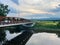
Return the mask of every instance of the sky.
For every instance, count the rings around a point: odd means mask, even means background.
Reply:
[[[37,18],[35,19],[42,18],[60,18],[60,0],[0,0],[0,3],[2,3],[9,6],[10,12],[7,16],[13,16],[26,18],[31,19],[35,18],[33,19]]]

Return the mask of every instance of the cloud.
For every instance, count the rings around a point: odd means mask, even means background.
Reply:
[[[56,6],[57,7],[49,11],[56,12],[60,12],[60,4],[59,4]]]
[[[30,0],[23,0],[21,1],[22,3],[20,5],[20,10],[22,11],[26,11],[27,13],[25,14],[29,15],[28,12],[34,14],[50,14],[55,15],[54,11],[53,13],[51,9],[52,9],[56,8],[54,7],[60,2],[56,0],[51,1],[53,0],[45,1],[47,0],[32,0],[34,1]],[[51,12],[47,11],[50,10],[51,10]]]
[[[12,7],[16,9],[18,8],[18,6],[15,2],[14,4],[11,0],[0,0],[0,2],[4,4],[10,6],[8,7]]]
[[[11,9],[11,12],[13,12],[16,11],[17,12],[17,11],[20,11],[19,15],[23,17],[23,16],[34,15],[34,14],[43,14],[44,15],[44,14],[47,14],[48,15],[51,14],[51,15],[57,15],[57,13],[55,13],[55,12],[59,12],[60,10],[59,10],[60,8],[56,7],[60,3],[60,0],[0,0],[0,2],[6,5],[6,4],[9,5],[9,7],[13,7],[14,9]],[[56,11],[54,12],[54,11]],[[9,2],[9,3],[8,2]],[[18,5],[17,5],[18,4]]]
[[[19,4],[18,0],[10,0],[12,1],[18,5],[19,5]]]
[[[20,11],[13,8],[14,7],[9,7],[10,11],[10,13],[16,13],[14,14],[19,13],[20,13]]]
[[[50,14],[54,14],[54,13],[41,10],[39,10],[31,8],[24,8],[26,9],[23,8],[20,10],[28,12],[35,14],[47,14],[45,13]]]
[[[42,9],[45,8],[43,9],[49,8],[53,8],[50,6],[54,6],[52,7],[56,6],[56,4],[60,3],[59,0],[58,1],[56,0],[47,0],[49,1],[45,0],[23,0],[18,2],[22,2],[21,5],[22,5],[25,7],[27,5],[27,7],[30,6],[34,7],[33,6],[40,9],[40,8]],[[25,5],[25,6],[24,6],[24,5]]]

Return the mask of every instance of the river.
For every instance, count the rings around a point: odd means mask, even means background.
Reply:
[[[6,44],[7,42],[10,43],[10,45],[12,45],[13,44],[7,41],[11,41],[14,40],[15,42],[14,42],[15,44],[14,45],[16,45],[16,43],[19,43],[17,45],[19,45],[22,39],[23,41],[26,41],[25,43],[24,43],[25,45],[60,45],[60,33],[59,32],[56,33],[54,32],[54,33],[51,33],[51,32],[49,33],[49,32],[38,32],[36,33],[36,32],[32,33],[28,30],[27,32],[26,30],[18,30],[18,29],[5,29],[5,28],[2,28],[0,29],[0,45],[3,45]],[[26,39],[29,35],[31,36],[27,42]],[[22,34],[23,31],[25,31],[25,33],[24,34]],[[20,36],[20,38],[18,38]],[[24,37],[23,39],[22,37]],[[21,34],[22,34],[22,35]],[[31,35],[30,34],[31,34]],[[22,35],[23,35],[23,36]],[[21,37],[22,36],[22,37]],[[26,37],[26,38],[25,38]],[[21,38],[21,39],[20,38]],[[19,42],[20,41],[20,42]],[[16,42],[16,43],[15,43]],[[26,43],[26,44],[25,43]],[[21,45],[22,45],[22,44]]]
[[[26,45],[60,45],[60,39],[56,34],[52,33],[47,33],[43,32],[45,33],[39,33],[33,34],[33,35],[27,43]]]

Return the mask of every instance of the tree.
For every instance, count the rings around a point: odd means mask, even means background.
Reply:
[[[0,16],[6,16],[9,12],[11,10],[8,9],[8,5],[0,4]]]

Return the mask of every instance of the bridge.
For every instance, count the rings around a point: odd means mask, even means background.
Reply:
[[[21,22],[23,23],[19,23],[11,24],[4,24],[0,25],[0,27],[4,27],[11,26],[23,25],[26,24],[31,23],[33,22],[23,22],[25,23]]]
[[[31,21],[23,18],[15,17],[6,17],[0,16],[0,27],[4,27],[11,26],[22,25],[32,23]]]
[[[27,24],[27,28],[28,27],[34,22],[32,22],[29,20],[17,17],[6,17],[0,16],[0,28],[3,27],[15,26],[17,31],[17,29],[20,30],[21,30],[20,27],[22,25],[26,26]],[[9,41],[7,41],[1,45],[25,45],[31,36],[32,36],[33,32],[32,30],[28,30],[28,28],[26,30],[21,33],[21,34]],[[24,26],[23,28],[25,29]],[[33,26],[33,25],[32,24],[32,26]],[[16,41],[16,39],[17,39],[17,40]]]

